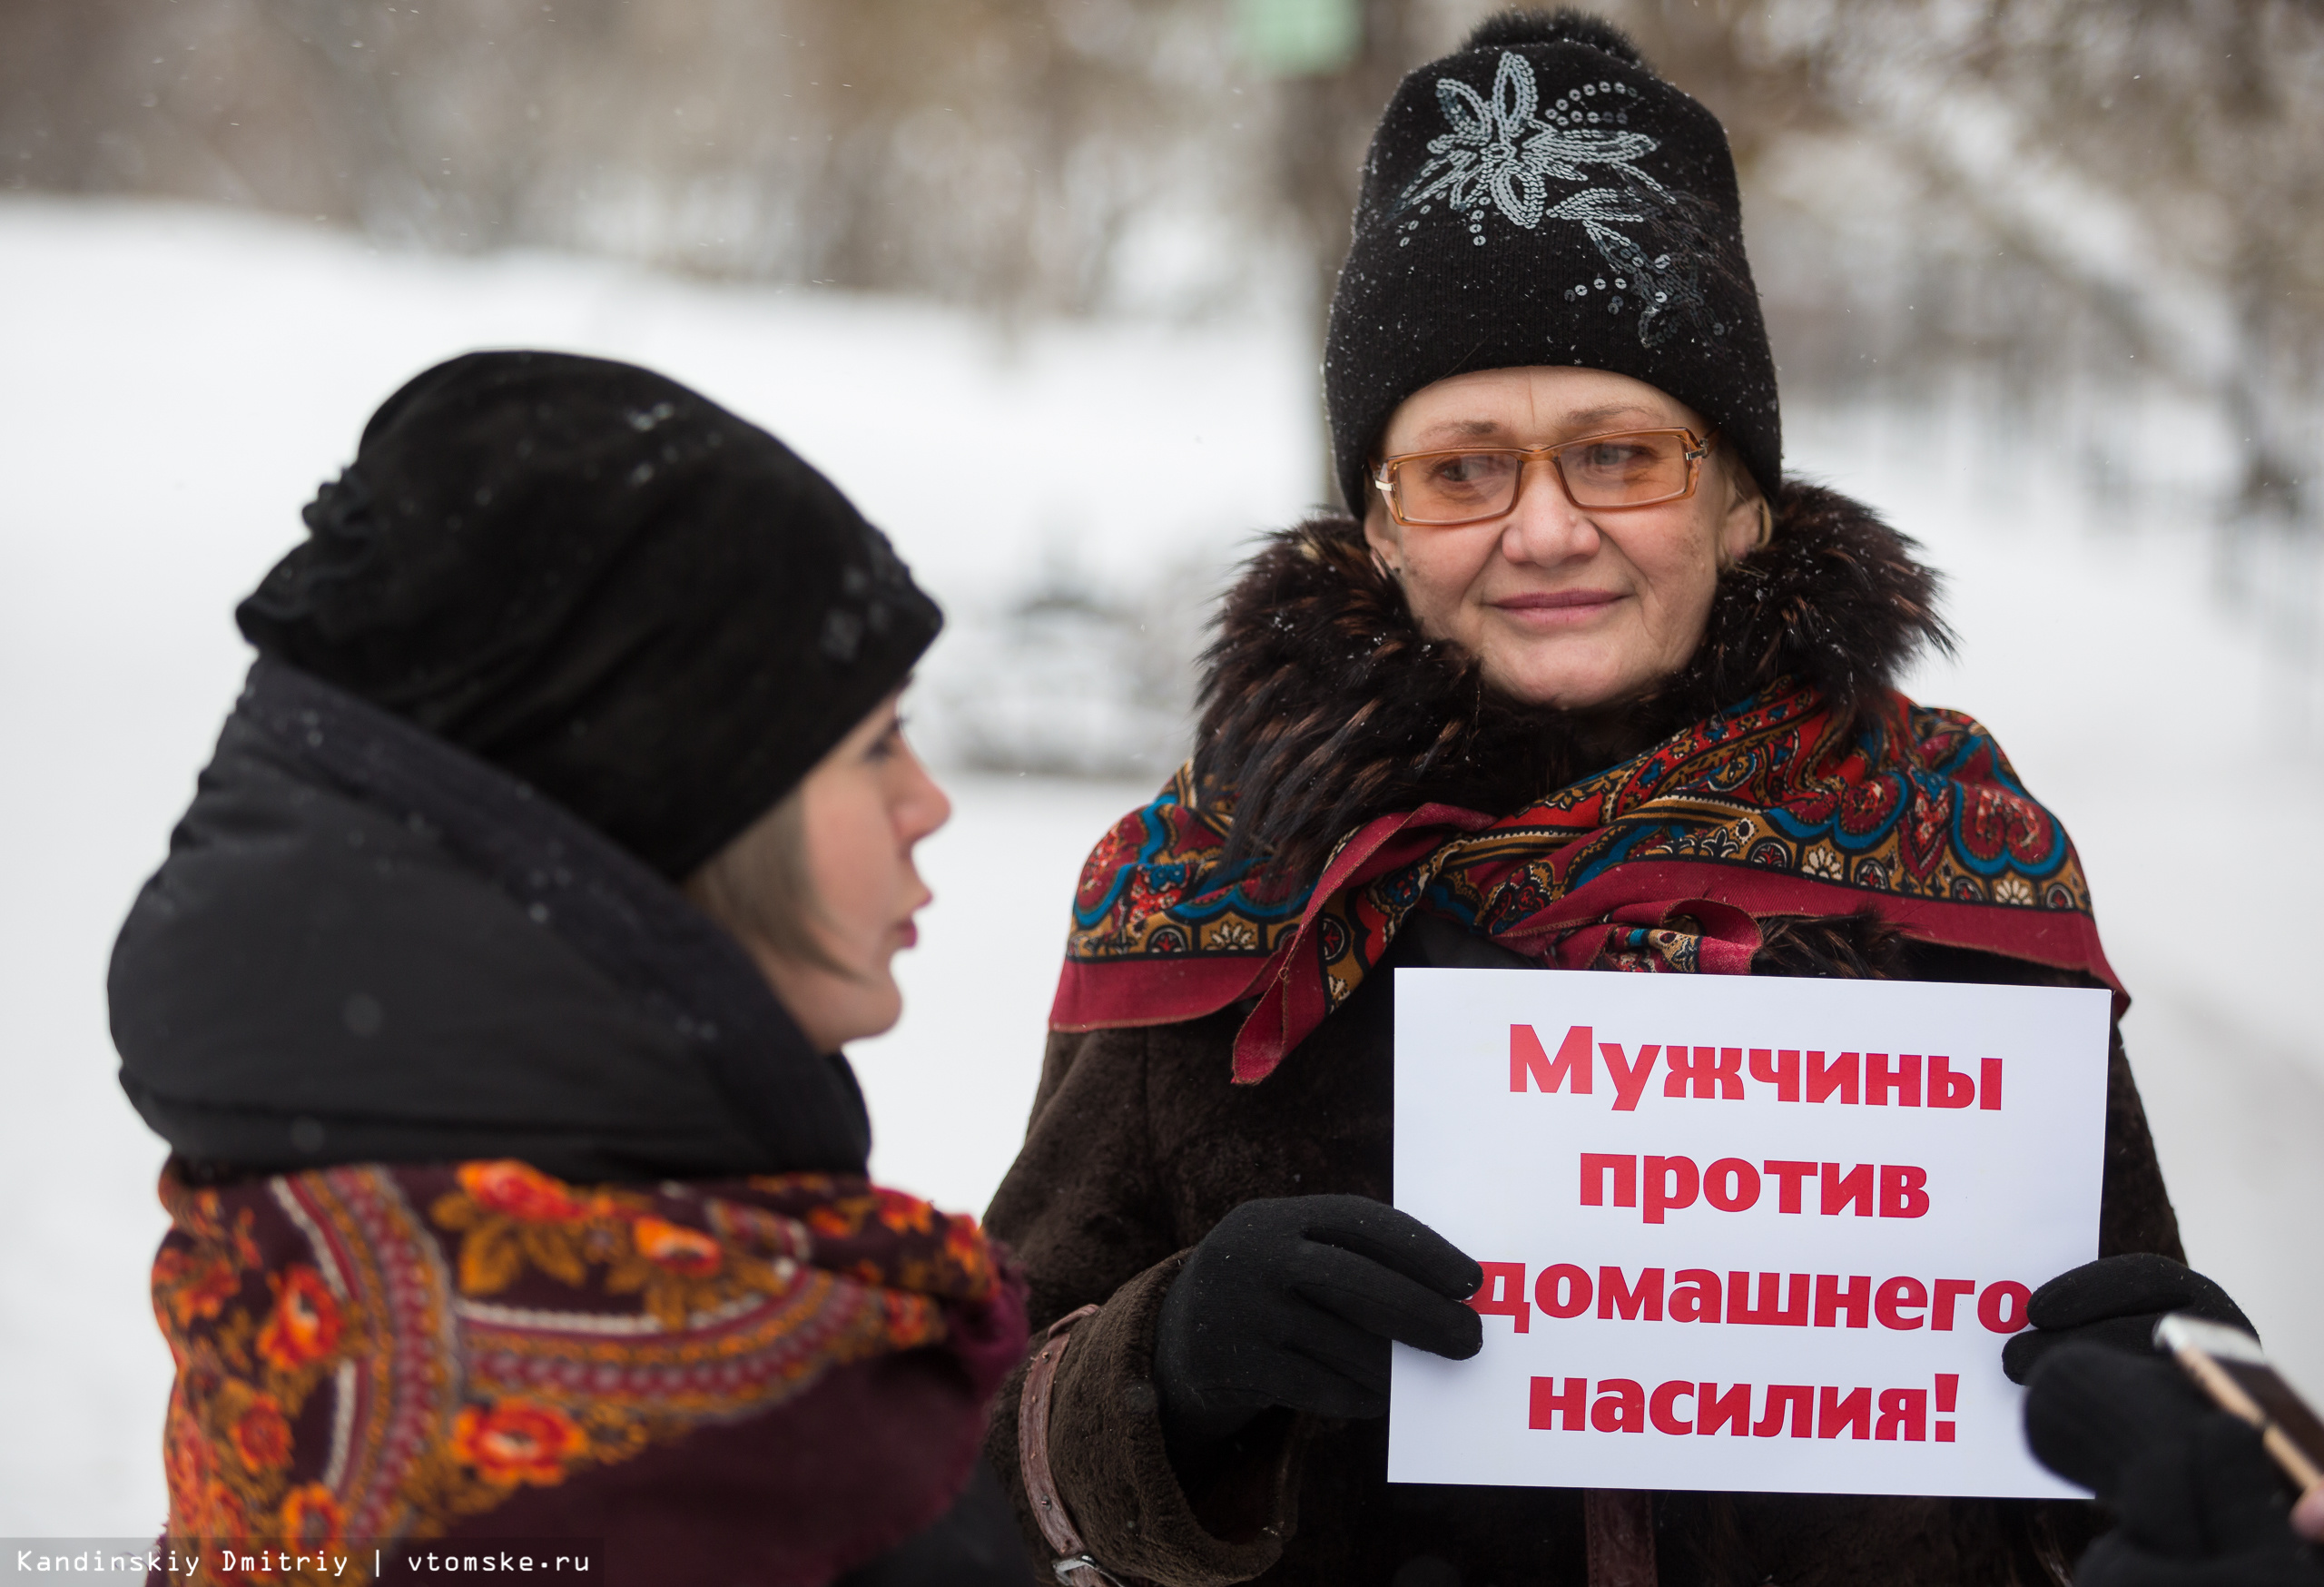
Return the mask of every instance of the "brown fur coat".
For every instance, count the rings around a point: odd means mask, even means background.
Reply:
[[[1025,1147],[990,1208],[988,1222],[1028,1266],[1035,1328],[1088,1302],[1103,1309],[1077,1327],[1056,1386],[1050,1429],[1059,1493],[1098,1560],[1127,1578],[1190,1587],[1252,1579],[1285,1587],[1508,1587],[1584,1581],[1581,1494],[1574,1491],[1387,1485],[1384,1421],[1319,1424],[1273,1413],[1190,1488],[1165,1454],[1150,1374],[1157,1313],[1186,1253],[1229,1210],[1249,1198],[1341,1191],[1391,1200],[1393,976],[1374,976],[1259,1085],[1229,1084],[1238,1008],[1180,1024],[1051,1035]],[[1237,793],[1236,841],[1306,874],[1341,833],[1374,816],[1433,799],[1499,813],[1620,759],[1787,673],[1807,676],[1842,704],[1866,698],[1919,644],[1946,640],[1932,611],[1934,578],[1877,518],[1837,494],[1794,484],[1779,501],[1775,540],[1723,577],[1705,640],[1689,666],[1647,699],[1590,714],[1536,710],[1495,698],[1462,652],[1422,637],[1348,519],[1321,519],[1275,537],[1225,603],[1209,666],[1196,767],[1206,784]],[[1663,1584],[1884,1584],[2059,1583],[2093,1529],[2086,1506],[1979,1500],[1669,1493],[1653,1499]],[[2043,983],[2067,979],[2028,963],[1915,942],[1870,914],[1770,922],[1754,972]],[[2117,1039],[2110,1092],[2101,1253],[2181,1250],[2138,1095]],[[1391,963],[1487,963],[1502,951],[1457,929],[1428,929],[1399,941]],[[1023,1509],[1014,1388],[1002,1394],[988,1451]]]

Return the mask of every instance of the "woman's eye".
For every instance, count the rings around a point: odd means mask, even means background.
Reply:
[[[1430,468],[1430,482],[1447,486],[1473,486],[1490,481],[1506,471],[1506,460],[1493,455],[1457,455],[1434,460]]]
[[[1645,460],[1644,448],[1630,444],[1598,444],[1585,448],[1579,460],[1583,467],[1594,469],[1614,471],[1639,465]]]
[[[1616,441],[1590,443],[1563,455],[1567,470],[1597,479],[1634,481],[1659,476],[1669,461],[1669,448],[1649,441]]]

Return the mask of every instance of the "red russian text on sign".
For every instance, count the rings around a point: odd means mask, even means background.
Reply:
[[[1610,1184],[1612,1207],[1640,1208],[1644,1223],[1663,1224],[1667,1214],[1702,1203],[1721,1212],[1747,1212],[1758,1204],[1763,1191],[1762,1171],[1778,1183],[1777,1212],[1797,1215],[1803,1212],[1801,1185],[1811,1176],[1818,1178],[1820,1215],[1918,1218],[1930,1212],[1927,1170],[1915,1165],[1842,1164],[1770,1159],[1756,1166],[1739,1158],[1720,1158],[1702,1168],[1685,1155],[1642,1155],[1584,1152],[1580,1155],[1580,1205],[1604,1208]]]
[[[1674,1098],[1690,1095],[1702,1099],[1744,1099],[1745,1092],[1742,1077],[1744,1049],[1701,1046],[1687,1047],[1672,1045],[1665,1048],[1668,1072],[1663,1095]]]
[[[2028,1453],[1998,1346],[2028,1324],[2029,1291],[2094,1253],[2103,1172],[2112,993],[2099,989],[1728,977],[1557,976],[1407,967],[1395,976],[1393,1183],[1396,1204],[1488,1264],[1475,1302],[1482,1347],[1459,1365],[1394,1351],[1387,1466],[1393,1482],[1585,1488],[2056,1497],[2066,1489]],[[1932,1373],[1957,1368],[1950,1398]]]
[[[1524,1264],[1482,1263],[1483,1278],[1476,1293],[1466,1302],[1482,1316],[1503,1316],[1512,1317],[1515,1333],[1525,1334],[1530,1328],[1530,1306],[1524,1297]]]
[[[1746,1079],[1773,1087],[1777,1101],[1901,1107],[1998,1111],[2002,1107],[2003,1060],[1980,1057],[1974,1077],[1947,1055],[1762,1048],[1690,1043],[1638,1044],[1634,1059],[1621,1043],[1596,1040],[1593,1026],[1571,1025],[1552,1055],[1533,1025],[1510,1025],[1510,1090],[1594,1096],[1596,1060],[1603,1060],[1615,1089],[1614,1111],[1634,1111],[1659,1060],[1664,1068],[1663,1097],[1732,1100],[1747,1099]]]
[[[1510,1090],[1524,1092],[1529,1078],[1538,1089],[1547,1094],[1569,1086],[1574,1095],[1590,1095],[1593,1090],[1590,1026],[1572,1026],[1552,1060],[1531,1026],[1511,1026]]]
[[[2027,1326],[2028,1286],[2014,1279],[1982,1285],[1974,1280],[1944,1278],[1929,1283],[1910,1276],[1891,1276],[1876,1284],[1869,1275],[1758,1272],[1755,1300],[1751,1273],[1694,1268],[1643,1267],[1633,1279],[1620,1266],[1602,1265],[1596,1274],[1571,1263],[1541,1267],[1527,1301],[1527,1264],[1484,1262],[1483,1281],[1468,1304],[1483,1316],[1508,1316],[1515,1333],[1529,1333],[1532,1310],[1561,1320],[1578,1318],[1591,1311],[1601,1320],[1862,1328],[1874,1323],[1895,1331],[1954,1331],[1957,1299],[1974,1294],[1979,1324],[1994,1334],[2011,1335]]]
[[[1530,1378],[1527,1426],[1533,1431],[1641,1434],[1650,1430],[1667,1435],[1778,1437],[1810,1438],[1921,1443],[1929,1440],[1930,1388],[1783,1385],[1767,1385],[1762,1414],[1755,1422],[1751,1414],[1755,1385],[1682,1379],[1667,1380],[1648,1391],[1640,1380],[1618,1377],[1595,1380],[1574,1376],[1535,1376]],[[1957,1397],[1958,1374],[1935,1375],[1936,1409],[1949,1414]],[[1936,1442],[1955,1442],[1954,1422],[1935,1423]]]

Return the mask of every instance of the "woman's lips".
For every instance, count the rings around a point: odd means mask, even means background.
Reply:
[[[1577,626],[1600,616],[1624,597],[1617,592],[1599,590],[1571,590],[1551,592],[1526,592],[1498,599],[1490,604],[1529,626],[1552,628]]]
[[[899,949],[910,949],[917,945],[920,937],[915,916],[934,902],[934,896],[931,891],[915,876],[914,881],[921,890],[921,895],[904,917],[897,928]]]

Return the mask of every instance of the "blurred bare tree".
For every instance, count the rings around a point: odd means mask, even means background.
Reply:
[[[1757,9],[1738,55],[1807,86],[1827,116],[1757,164],[1758,185],[1815,214],[1834,241],[1820,273],[1787,249],[1787,288],[1856,307],[1854,336],[1906,372],[1936,360],[2001,370],[2001,388],[2043,402],[2066,386],[2161,383],[2220,409],[2239,452],[2233,509],[2318,527],[2319,418],[2324,408],[2324,9],[2303,0],[1798,0]],[[1878,235],[1845,217],[1867,198]]]
[[[1320,330],[1373,121],[1402,74],[1453,44],[1492,0],[0,0],[0,189],[174,195],[315,217],[411,247],[475,251],[518,245],[583,249],[713,275],[909,293],[1013,315],[1286,310]],[[1754,262],[1790,398],[1933,406],[1967,381],[1976,412],[2014,438],[2047,429],[2135,502],[2152,481],[2195,478],[2246,592],[2266,584],[2239,548],[2262,542],[2324,559],[2324,6],[2316,0],[1606,0],[1662,71],[1720,113],[1736,145]],[[1091,620],[1177,632],[1185,591],[1166,612],[1090,607]],[[2153,442],[2128,419],[2142,405],[2191,419]],[[1074,602],[1033,589],[1023,606],[1053,625]],[[2288,623],[2313,634],[2324,616],[2302,606]]]
[[[1075,312],[1100,307],[1124,233],[1182,188],[1217,189],[1192,167],[1214,107],[1197,80],[1215,65],[1216,7],[1144,0],[12,0],[0,10],[0,156],[15,188],[188,195],[353,223],[381,238],[460,251],[527,244],[589,248],[709,273],[905,291],[963,301]]]
[[[1486,0],[11,0],[0,9],[0,166],[15,189],[176,194],[320,217],[420,247],[478,250],[521,244],[590,249],[717,275],[893,291],[1019,312],[1231,306],[1287,291],[1318,316],[1339,258],[1366,134],[1400,74],[1454,42]],[[2324,6],[2291,0],[1619,0],[1608,5],[1666,72],[1728,121],[1744,174],[1755,253],[1790,386],[1812,392],[1974,365],[2021,395],[2093,377],[2166,381],[2220,407],[2239,439],[2240,508],[2302,519],[2311,515],[2324,291]]]

